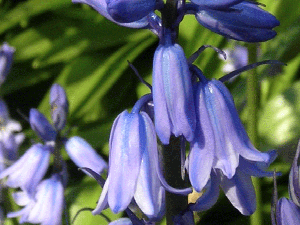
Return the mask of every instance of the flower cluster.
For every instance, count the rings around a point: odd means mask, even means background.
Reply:
[[[32,129],[39,136],[43,143],[35,143],[13,164],[0,173],[0,179],[7,177],[5,184],[12,188],[20,188],[21,191],[14,193],[13,197],[16,203],[24,208],[19,211],[8,213],[8,218],[21,216],[20,223],[24,222],[57,225],[61,224],[64,205],[64,189],[67,183],[67,172],[66,165],[61,156],[60,151],[63,144],[69,156],[78,167],[87,167],[91,168],[98,173],[102,173],[107,168],[107,164],[83,138],[76,136],[69,138],[64,137],[61,132],[65,128],[68,111],[68,101],[64,90],[59,84],[55,84],[51,87],[50,94],[50,102],[53,125],[49,123],[46,117],[36,109],[30,109],[29,121]],[[49,178],[44,178],[49,166],[50,156],[53,156],[53,169]]]
[[[2,172],[5,168],[13,163],[18,157],[18,150],[24,139],[24,134],[20,132],[22,128],[19,122],[11,119],[9,113],[8,108],[4,100],[0,98],[0,172]],[[0,87],[4,82],[9,72],[12,64],[13,59],[13,55],[16,50],[10,46],[5,42],[0,49]],[[2,187],[2,184],[0,184],[0,201],[2,201],[2,195],[1,191]],[[0,208],[0,213],[3,214],[1,206]],[[2,222],[2,215],[0,215],[0,219]]]
[[[264,171],[276,157],[276,152],[272,151],[264,153],[260,152],[252,145],[239,117],[232,97],[229,91],[222,82],[227,79],[215,80],[207,80],[201,70],[191,63],[199,56],[200,50],[189,59],[187,59],[181,46],[175,42],[177,34],[176,28],[186,14],[193,14],[200,24],[214,32],[233,39],[250,42],[259,42],[268,40],[274,37],[277,33],[272,29],[280,24],[274,16],[263,10],[254,2],[239,0],[193,0],[189,3],[182,1],[177,2],[176,17],[171,24],[165,22],[166,6],[163,1],[157,0],[140,1],[134,0],[73,0],[74,3],[81,3],[88,4],[108,19],[117,24],[125,27],[149,29],[159,37],[159,45],[155,52],[153,62],[153,80],[150,94],[144,96],[136,103],[131,112],[124,111],[116,118],[112,127],[109,143],[109,161],[108,176],[96,208],[92,214],[99,214],[109,206],[114,213],[126,210],[134,205],[138,207],[145,215],[150,223],[161,219],[165,210],[164,191],[187,196],[193,189],[199,192],[206,191],[194,204],[190,204],[186,211],[174,217],[174,222],[178,224],[192,224],[191,211],[203,211],[211,207],[217,200],[220,185],[233,205],[244,215],[251,215],[255,210],[256,206],[254,189],[252,184],[251,177],[273,176],[270,172]],[[185,165],[192,188],[176,189],[168,185],[163,176],[159,151],[156,134],[163,145],[169,145],[171,136],[180,137],[190,143],[190,150]],[[156,10],[161,11],[163,20],[156,14]],[[92,172],[95,178],[97,173]]]

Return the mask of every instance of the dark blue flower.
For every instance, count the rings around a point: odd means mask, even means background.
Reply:
[[[107,6],[107,11],[112,18],[118,22],[123,23],[128,23],[140,20],[146,16],[150,13],[154,11],[156,0],[106,0]]]
[[[229,7],[237,4],[244,1],[245,0],[191,0],[192,3],[196,4],[202,8],[222,9],[225,9]]]
[[[169,144],[170,135],[173,134],[177,137],[182,135],[189,141],[193,141],[196,121],[192,90],[191,74],[189,70],[188,63],[183,50],[178,44],[174,43],[170,34],[167,29],[161,40],[161,42],[155,52],[153,66],[153,98],[155,118],[155,128],[160,139],[163,144]]]
[[[279,25],[279,22],[274,16],[260,8],[254,3],[246,1],[241,2],[241,3],[234,5],[230,8],[220,9],[203,8],[195,5],[190,5],[191,10],[188,10],[189,13],[195,14],[197,20],[200,24],[216,33],[232,39],[249,42],[260,42],[265,41],[271,39],[275,37],[276,33],[273,28]]]
[[[108,3],[110,3],[110,1],[102,0],[72,0],[73,3],[81,3],[89,5],[99,12],[100,14],[108,19],[113,22],[119,25],[132,28],[148,28],[149,26],[149,22],[147,18],[147,15],[137,20],[130,22],[122,22],[116,21],[108,11]],[[139,17],[145,14],[145,12],[141,13],[143,14],[136,13],[138,14],[134,17],[136,18],[140,18]],[[130,17],[129,19],[127,15],[127,20],[130,20]],[[115,5],[113,4],[111,5],[115,7]],[[147,11],[147,6],[146,8],[146,13]],[[132,8],[131,10],[128,11],[132,11]],[[119,6],[121,5],[116,5]]]

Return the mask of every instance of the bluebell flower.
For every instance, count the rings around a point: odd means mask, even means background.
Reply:
[[[1,48],[0,51],[0,86],[5,81],[8,74],[12,65],[13,59],[13,55],[15,51],[15,49],[7,44],[8,43],[4,43]]]
[[[1,146],[2,158],[0,158],[0,163],[2,168],[6,167],[8,165],[17,158],[17,152],[19,148],[25,137],[23,133],[20,132],[22,128],[19,122],[16,121],[11,119],[6,105],[4,101],[0,98],[0,140]]]
[[[240,120],[231,95],[229,91],[222,82],[215,80],[207,80],[199,69],[192,65],[191,69],[200,79],[194,89],[197,121],[195,137],[189,146],[191,148],[188,161],[188,170],[190,181],[194,189],[199,193],[207,185],[212,173],[215,173],[217,178],[213,185],[217,186],[221,185],[225,193],[235,207],[247,216],[255,211],[255,194],[253,190],[250,176],[272,176],[272,174],[263,171],[261,167],[265,168],[276,158],[276,153],[272,151],[267,153],[263,153],[254,148]],[[248,195],[243,196],[246,192]],[[237,188],[229,188],[234,186]]]
[[[121,218],[119,219],[109,223],[109,225],[133,225],[132,221],[128,218]]]
[[[36,109],[34,109],[34,108],[30,110],[29,120],[31,127],[42,140],[46,142],[49,141],[55,141],[57,133],[56,132],[52,125],[49,123],[45,116]]]
[[[50,90],[50,95],[51,115],[52,119],[55,129],[58,131],[62,130],[65,126],[68,113],[68,108],[69,106],[68,101],[65,90],[58,84],[53,84]]]
[[[265,41],[271,39],[275,37],[276,33],[273,28],[279,25],[279,21],[272,15],[259,7],[254,2],[243,1],[238,4],[235,3],[240,1],[225,1],[231,4],[234,3],[231,7],[223,9],[217,9],[210,8],[203,6],[199,6],[194,4],[188,5],[188,13],[194,14],[198,22],[203,26],[223,36],[237,40],[249,42],[260,42]],[[216,2],[212,1],[213,6]],[[224,1],[220,1],[221,3]]]
[[[171,134],[173,134],[177,137],[182,135],[189,141],[193,141],[196,122],[191,77],[186,57],[182,48],[172,40],[171,34],[167,29],[158,47],[155,52],[153,66],[153,98],[155,118],[155,126],[158,136],[163,144],[168,145]]]
[[[106,0],[107,6],[107,11],[112,18],[118,22],[124,23],[128,23],[140,20],[141,19],[148,15],[149,13],[154,11],[156,3],[156,0]]]
[[[156,136],[154,126],[148,115],[144,112],[137,112],[133,110],[132,114],[125,111],[118,116],[114,122],[111,132],[109,143],[110,148],[109,157],[109,165],[108,176],[103,188],[98,204],[92,214],[98,214],[109,205],[114,214],[125,210],[134,198],[137,205],[148,218],[155,219],[162,216],[164,209],[164,190],[157,175],[154,162],[150,163],[153,159],[153,151],[157,151]]]
[[[272,224],[275,225],[281,225],[300,224],[300,182],[299,171],[300,167],[298,164],[298,160],[300,152],[300,143],[299,141],[298,146],[289,175],[289,195],[290,199],[284,198],[284,197],[280,199],[276,203],[277,197],[276,178],[275,176],[274,183],[275,188],[274,193],[275,200],[274,203],[275,207],[273,206],[275,209],[272,213]]]
[[[240,156],[239,165],[236,169],[235,173],[233,177],[229,179],[220,169],[212,169],[211,172],[210,177],[207,183],[204,188],[205,192],[195,203],[190,205],[189,209],[195,211],[205,211],[212,207],[217,201],[219,194],[219,186],[222,188],[226,196],[234,207],[240,211],[244,215],[250,215],[254,213],[256,208],[256,200],[255,191],[252,183],[251,176],[260,177],[272,176],[273,172],[265,171],[268,167],[275,159],[277,155],[275,151],[270,151],[266,153],[269,157],[269,160],[266,162],[258,162],[247,160]],[[201,162],[206,161],[203,158]],[[198,174],[202,173],[198,170]]]
[[[20,221],[21,224],[26,222],[30,223],[46,225],[62,225],[62,215],[64,203],[64,188],[59,174],[53,174],[50,178],[42,181],[37,187],[34,197],[29,196],[24,192],[17,192],[12,195],[16,203],[21,206],[26,206],[18,212],[12,212],[8,213],[7,217],[10,218],[17,217],[21,216]]]
[[[98,0],[72,0],[73,3],[81,3],[86,4],[92,7],[109,20],[119,25],[132,28],[149,28],[149,20],[146,18],[148,17],[147,13],[149,14],[149,18],[151,18],[150,14],[153,14],[152,10],[153,6],[153,0],[150,0],[151,4],[144,4],[144,7],[140,2],[144,3],[149,1],[142,0],[144,1],[132,1],[138,4],[131,8],[129,6],[126,10],[126,8],[119,7],[123,5],[117,2],[126,3],[126,1],[120,1]],[[132,21],[131,20],[129,15],[128,17],[128,13],[134,13],[134,19],[137,19]],[[113,17],[114,17],[121,20],[122,21],[131,21],[129,22],[121,22],[114,19]],[[140,8],[141,4],[143,6],[141,11],[135,9]],[[114,11],[115,9],[122,10],[117,13]],[[111,8],[107,8],[109,3]],[[122,13],[126,12],[126,16]],[[108,12],[111,11],[110,13]],[[143,16],[145,17],[140,17]]]
[[[174,216],[173,220],[174,224],[175,225],[192,225],[196,224],[194,222],[194,216],[192,211],[188,210],[186,210],[179,214]]]
[[[107,169],[107,164],[101,156],[97,154],[97,152],[93,149],[91,145],[84,140],[83,138],[76,136],[67,140],[65,144],[65,148],[69,156],[74,163],[79,167],[86,167],[91,169],[99,174],[103,172],[103,170]]]
[[[7,177],[6,185],[13,188],[17,188],[19,187],[24,191],[30,195],[34,193],[36,188],[38,184],[42,179],[46,172],[48,167],[50,154],[52,150],[51,151],[51,147],[45,145],[39,144],[35,144],[27,150],[23,156],[19,159],[12,165],[0,173],[0,179]]]

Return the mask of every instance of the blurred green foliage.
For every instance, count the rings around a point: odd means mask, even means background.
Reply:
[[[38,140],[30,130],[27,122],[17,111],[27,116],[30,108],[37,108],[50,118],[49,89],[53,83],[60,83],[66,90],[70,104],[70,110],[67,129],[70,135],[79,135],[86,139],[103,156],[107,159],[108,153],[108,142],[111,125],[116,116],[125,109],[130,109],[138,98],[149,91],[138,79],[128,65],[128,59],[145,79],[151,83],[152,59],[158,40],[149,30],[135,30],[118,26],[108,21],[88,6],[72,4],[71,0],[1,0],[0,5],[0,36],[1,42],[5,41],[16,48],[15,58],[12,70],[6,82],[1,88],[1,93],[9,106],[13,118],[20,120],[28,137],[21,151],[29,147],[31,139]],[[299,81],[300,49],[300,1],[288,0],[263,0],[259,2],[266,4],[266,9],[275,15],[281,22],[281,26],[277,28],[278,34],[273,40],[260,44],[260,53],[257,60],[274,59],[287,63],[288,67],[276,67],[262,66],[259,70],[260,77],[261,107],[259,114],[260,150],[275,148],[280,150],[279,157],[271,168],[284,173],[278,180],[279,188],[279,196],[287,196],[287,176],[291,160],[293,157],[300,134],[300,85]],[[67,213],[72,220],[78,210],[85,207],[94,208],[102,189],[91,179],[84,176],[70,161],[70,181],[66,191]],[[223,49],[237,44],[211,32],[200,26],[193,16],[186,16],[181,24],[179,41],[188,57],[202,45],[210,44]],[[207,212],[199,214],[202,224],[248,224],[248,218],[240,215],[223,195],[215,207]],[[222,68],[224,63],[213,50],[206,49],[196,62],[206,76],[212,78],[219,78],[223,75]],[[245,74],[228,84],[244,120],[247,115],[245,105]],[[272,193],[272,179],[265,178],[262,183],[265,224],[270,224],[270,201]],[[82,212],[74,224],[106,224],[105,220],[100,216],[95,217],[89,212]],[[103,213],[111,219],[121,217],[107,210]],[[14,223],[9,220],[7,224]]]

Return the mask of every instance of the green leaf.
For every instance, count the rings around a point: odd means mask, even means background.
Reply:
[[[138,35],[136,35],[137,41],[130,42],[120,48],[112,54],[101,64],[101,58],[88,56],[82,57],[75,60],[64,69],[56,81],[64,87],[68,96],[70,104],[70,117],[74,120],[76,120],[83,117],[85,122],[92,121],[103,118],[106,116],[101,104],[101,100],[107,92],[115,83],[128,67],[127,60],[132,61],[144,50],[155,41],[154,37],[148,33],[143,32]],[[46,96],[39,108],[44,113],[49,114],[48,96]]]
[[[43,13],[50,10],[56,10],[56,9],[61,7],[65,7],[72,4],[71,0],[53,0],[49,1],[35,0],[28,0],[30,1],[23,2],[19,4],[14,8],[3,15],[1,13],[0,24],[0,34],[1,34],[10,29],[21,23],[30,19],[30,17]]]
[[[300,129],[300,125],[299,121],[300,117],[300,81],[294,83],[292,87],[282,94],[277,96],[269,101],[262,110],[260,116],[258,124],[258,128],[260,136],[265,144],[271,147],[277,147],[285,145],[292,143],[295,139],[299,138]]]
[[[74,185],[71,187],[67,188],[65,196],[67,204],[67,209],[69,210],[70,218],[72,221],[79,209],[88,208],[94,209],[99,198],[102,190],[100,186],[96,181],[89,177],[85,177],[82,182],[78,185]],[[73,225],[79,225],[86,224],[84,225],[109,224],[102,216],[98,215],[94,216],[90,211],[82,211],[77,217]],[[104,214],[112,221],[120,218],[122,214],[115,214],[111,212],[112,211],[108,209],[103,211],[103,215]]]

